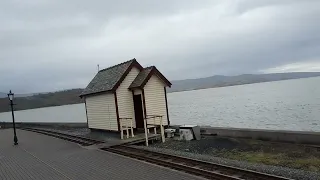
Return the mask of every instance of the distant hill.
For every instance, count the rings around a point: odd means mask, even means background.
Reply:
[[[34,95],[35,94],[15,94],[15,97],[26,97]],[[0,92],[0,98],[6,98],[8,93],[6,93]]]
[[[0,92],[0,98],[8,97],[7,96],[7,94],[5,93]]]
[[[264,74],[246,74],[235,76],[224,76],[218,75],[210,77],[196,79],[192,79],[172,81],[172,88],[168,89],[168,92],[174,92],[201,89],[219,87],[231,86],[244,84],[248,84],[264,82],[277,81],[283,80],[294,79],[313,77],[320,76],[320,72],[296,72],[294,73],[286,73]]]
[[[24,97],[18,97],[14,99],[15,106],[15,110],[21,110],[39,108],[44,107],[57,106],[71,104],[83,103],[83,100],[79,98],[79,96],[83,89],[72,89],[70,90],[60,91],[56,92],[41,94],[37,94],[32,96]],[[10,108],[9,103],[7,97],[0,99],[0,112],[3,112],[10,111]]]
[[[192,79],[172,81],[172,88],[168,88],[168,92],[174,92],[191,90],[209,88],[219,87],[230,86],[263,82],[278,81],[282,80],[304,78],[320,76],[320,72],[310,72],[302,73],[288,73],[266,74],[245,74],[237,76],[220,76],[220,75],[204,78],[196,79]],[[80,99],[79,96],[83,89],[74,89],[55,92],[30,95],[26,97],[18,97],[22,95],[17,95],[15,99],[15,104],[17,104],[15,107],[16,110],[21,110],[53,106],[57,106],[71,104],[83,103],[83,99]],[[8,104],[7,93],[0,93],[0,102],[0,112],[10,111],[10,108]]]

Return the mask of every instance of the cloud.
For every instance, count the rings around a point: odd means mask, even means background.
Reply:
[[[119,2],[109,1],[95,1],[71,0],[67,2],[60,0],[50,1],[28,0],[0,1],[0,92],[10,89],[22,93],[49,91],[70,88],[85,87],[96,72],[96,65],[100,63],[100,67],[107,67],[135,57],[143,66],[156,65],[170,79],[181,79],[203,77],[217,74],[230,75],[245,73],[255,73],[281,71],[281,67],[289,66],[293,64],[307,70],[305,63],[312,59],[312,63],[319,63],[320,49],[320,26],[318,22],[320,15],[320,2],[315,0],[303,1],[284,0],[280,1],[273,0],[201,1],[166,1],[152,2],[147,0]]]
[[[320,72],[320,61],[312,61],[310,62],[303,62],[288,64],[276,67],[263,70],[261,71],[264,73],[274,73],[291,72]]]

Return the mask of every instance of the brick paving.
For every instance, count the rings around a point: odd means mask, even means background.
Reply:
[[[94,149],[87,149],[76,144],[59,139],[31,132],[20,130],[17,131],[19,142],[19,146],[13,146],[13,137],[12,129],[0,130],[0,180],[23,180],[28,179],[37,180],[42,179],[47,180],[56,179],[63,180],[102,179],[119,179],[145,180],[149,179],[156,180],[172,179],[176,180],[189,179],[203,179],[191,175],[136,160],[120,156],[110,153]]]

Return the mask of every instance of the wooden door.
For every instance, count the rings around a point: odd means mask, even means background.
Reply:
[[[143,110],[142,101],[141,94],[137,95],[134,95],[133,100],[134,98],[134,107],[135,115],[136,127],[139,128],[144,128],[143,118],[144,120],[143,114]]]

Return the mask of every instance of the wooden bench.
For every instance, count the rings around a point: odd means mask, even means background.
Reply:
[[[130,135],[129,134],[129,129],[131,132],[131,137],[134,137],[133,128],[133,124],[132,120],[133,122],[132,118],[119,118],[120,123],[121,139],[124,139],[124,131],[126,131],[126,135],[128,139]]]

